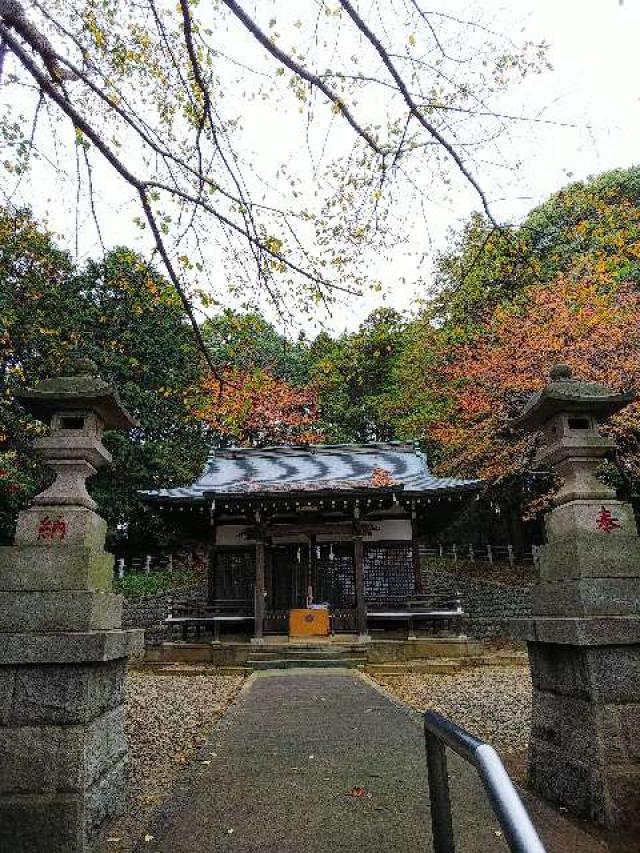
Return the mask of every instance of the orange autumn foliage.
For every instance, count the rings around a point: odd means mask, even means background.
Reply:
[[[640,383],[640,296],[629,283],[612,284],[604,268],[580,264],[569,274],[561,275],[550,285],[529,287],[515,303],[497,307],[489,321],[475,328],[466,340],[448,351],[445,363],[438,372],[438,380],[446,383],[446,389],[440,387],[450,400],[449,417],[430,425],[430,436],[441,444],[447,469],[496,480],[524,469],[531,443],[529,438],[510,434],[507,425],[509,420],[520,412],[529,395],[544,386],[552,365],[561,361],[571,366],[575,377],[607,383],[617,389],[638,387]],[[640,460],[637,437],[640,433],[640,405],[634,404],[612,420],[610,428],[624,453],[627,467],[636,471]]]
[[[318,416],[315,390],[309,387],[298,388],[276,377],[267,370],[259,369],[249,372],[233,369],[224,372],[222,385],[215,379],[206,380],[203,386],[203,395],[194,412],[228,440],[243,446],[263,446],[271,444],[299,444],[317,443],[324,438],[317,425]]]

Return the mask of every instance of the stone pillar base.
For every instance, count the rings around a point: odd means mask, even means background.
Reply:
[[[609,827],[640,827],[640,666],[640,643],[629,644],[581,646],[530,641],[528,645],[534,691],[532,730],[529,751],[529,784],[543,797],[566,808],[574,814]]]
[[[44,853],[88,853],[101,824],[108,817],[119,814],[124,809],[127,777],[127,748],[124,724],[124,696],[128,654],[142,646],[142,632],[134,631],[97,632],[41,635],[3,633],[0,659],[0,851]]]

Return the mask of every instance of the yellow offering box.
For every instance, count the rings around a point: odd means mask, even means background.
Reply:
[[[309,609],[294,609],[289,612],[289,634],[292,637],[309,636],[328,636],[330,632],[329,616],[329,612],[327,608],[311,608]]]

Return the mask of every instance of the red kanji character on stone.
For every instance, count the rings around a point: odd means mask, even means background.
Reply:
[[[604,532],[609,533],[616,529],[620,529],[621,526],[617,518],[613,516],[610,510],[602,506],[597,519],[597,527]]]
[[[53,522],[52,529],[52,538],[59,536],[60,540],[64,539],[66,535],[66,521],[61,517]]]
[[[45,516],[41,521],[39,525],[37,538],[52,541],[57,535],[61,540],[65,538],[66,532],[66,521],[61,517],[59,517],[55,520],[50,519],[49,516]]]

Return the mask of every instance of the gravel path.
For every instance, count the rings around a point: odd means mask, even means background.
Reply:
[[[465,669],[450,675],[413,673],[401,676],[375,676],[376,680],[387,690],[411,706],[419,710],[432,709],[446,716],[478,737],[487,741],[503,754],[519,751],[527,747],[531,720],[531,684],[528,667],[524,666],[504,667],[485,666]]]
[[[141,829],[146,823],[153,809],[163,801],[186,766],[191,761],[222,714],[239,690],[244,678],[231,676],[156,676],[152,672],[130,671],[127,686],[127,733],[129,744],[130,772],[129,792],[126,816],[108,825],[102,835],[99,853],[123,853],[132,849]]]

